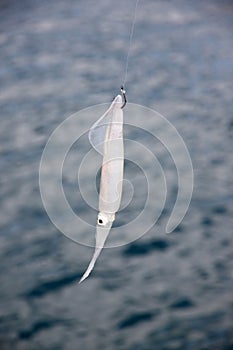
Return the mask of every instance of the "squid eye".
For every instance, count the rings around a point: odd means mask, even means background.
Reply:
[[[101,213],[98,215],[97,222],[97,224],[101,226],[105,226],[107,224],[108,220],[108,218],[104,215]]]

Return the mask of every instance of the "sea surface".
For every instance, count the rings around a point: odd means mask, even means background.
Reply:
[[[155,152],[167,179],[167,195],[164,209],[152,227],[140,238],[128,244],[103,250],[90,277],[83,284],[77,284],[92,257],[93,248],[77,243],[64,236],[50,220],[42,203],[39,186],[39,166],[42,153],[50,135],[68,117],[86,108],[110,101],[117,94],[124,78],[131,26],[134,13],[135,1],[91,0],[44,1],[22,0],[1,0],[0,6],[0,241],[0,350],[7,350],[111,350],[233,350],[233,120],[233,5],[231,1],[139,0],[126,81],[128,101],[155,110],[167,118],[181,135],[189,151],[194,170],[194,191],[188,213],[173,233],[166,234],[165,229],[177,196],[177,171],[167,149],[133,127],[125,131],[135,140]],[[81,160],[91,148],[86,132],[73,146],[64,164],[63,189],[73,210],[86,224],[75,227],[78,237],[89,235],[94,242],[96,212],[81,196],[77,175]],[[127,194],[132,188],[125,183],[124,207],[116,218],[118,229],[139,214],[145,203],[148,186],[145,172],[153,165],[148,162],[145,170],[129,159],[125,161],[125,176],[134,186],[134,197],[129,204]],[[92,162],[87,162],[83,170],[83,190],[87,193],[95,181],[98,187],[99,172],[93,175]],[[76,120],[77,136],[84,127],[87,131],[98,117],[94,114],[85,119],[81,112]],[[156,120],[145,117],[144,128],[156,134]],[[50,171],[48,179],[55,209],[59,207]],[[126,122],[133,125],[135,116],[125,106]],[[160,203],[160,193],[158,188],[158,197],[154,199],[155,214]],[[142,158],[141,154],[131,148],[133,159]],[[69,140],[70,134],[64,134],[60,144]],[[101,156],[96,153],[94,157],[100,168]],[[158,184],[156,175],[153,184]],[[50,169],[57,164],[50,163]]]

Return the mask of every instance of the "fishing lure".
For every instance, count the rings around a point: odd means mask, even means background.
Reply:
[[[91,128],[89,132],[89,139],[91,144],[96,151],[103,155],[103,159],[101,171],[99,201],[99,213],[97,218],[96,231],[95,251],[86,271],[80,280],[79,284],[86,279],[91,272],[109,234],[112,224],[115,219],[115,214],[118,210],[120,206],[122,191],[124,164],[123,126],[123,109],[127,103],[125,90],[122,85],[121,90],[122,96],[117,94],[109,108]]]

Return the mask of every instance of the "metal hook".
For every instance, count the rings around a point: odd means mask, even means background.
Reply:
[[[121,87],[121,91],[124,101],[123,106],[122,104],[121,108],[122,110],[125,106],[127,102],[126,93],[126,91],[124,89],[123,84]]]

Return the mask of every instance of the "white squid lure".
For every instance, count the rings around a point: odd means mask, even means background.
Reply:
[[[117,95],[109,108],[91,128],[89,132],[89,139],[91,144],[95,149],[98,152],[103,155],[103,159],[101,171],[99,201],[99,210],[96,227],[96,238],[94,254],[88,266],[79,283],[83,281],[87,278],[94,267],[96,261],[102,249],[110,231],[112,224],[115,219],[115,214],[118,210],[120,206],[122,191],[124,164],[123,128],[123,108],[127,102],[125,92],[122,86],[121,91],[123,95]],[[122,96],[123,96],[124,102],[122,102]]]

